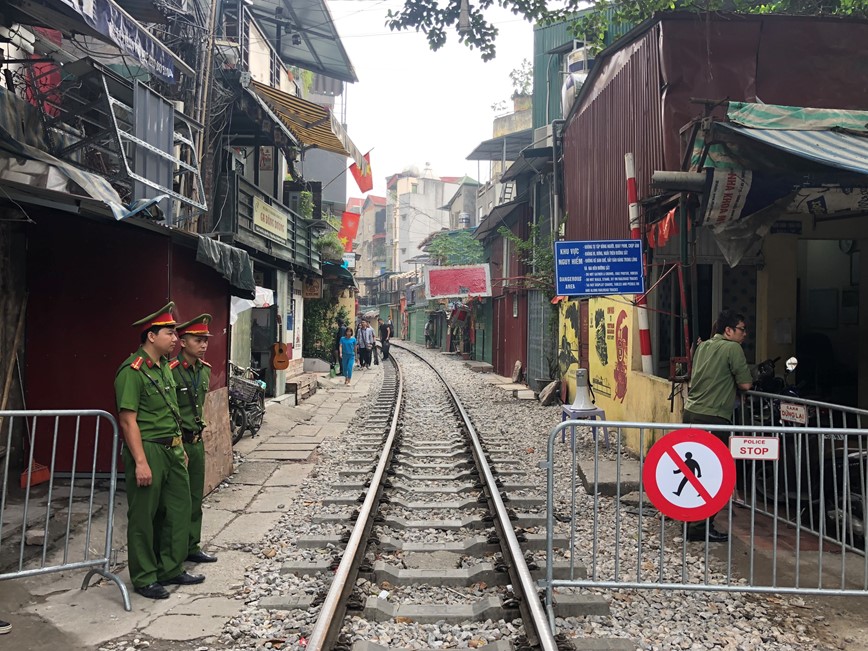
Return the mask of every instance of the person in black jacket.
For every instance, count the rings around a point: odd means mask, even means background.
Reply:
[[[341,369],[340,375],[343,375],[343,367],[340,363],[340,339],[343,337],[345,328],[344,328],[342,319],[338,318],[336,321],[337,327],[333,340],[332,355],[333,356],[332,365],[339,364]]]
[[[389,349],[390,345],[389,341],[392,335],[390,326],[384,322],[382,318],[378,318],[378,325],[379,335],[381,342],[382,358],[385,362],[389,357]]]

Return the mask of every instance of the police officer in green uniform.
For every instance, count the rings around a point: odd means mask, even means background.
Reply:
[[[168,358],[176,343],[175,320],[172,314],[174,303],[170,302],[160,310],[134,323],[141,333],[141,347],[120,365],[114,383],[120,424],[125,444],[123,451],[128,507],[128,551],[130,576],[136,593],[151,599],[164,599],[169,596],[163,585],[174,584],[186,585],[201,583],[205,577],[187,573],[182,565],[188,551],[190,512],[190,488],[180,430],[181,420],[176,398],[176,390]]]
[[[186,560],[195,563],[217,562],[217,557],[203,552],[200,545],[202,522],[202,504],[205,476],[205,454],[202,433],[206,425],[204,418],[204,404],[211,377],[211,367],[203,358],[207,350],[210,336],[208,325],[212,315],[202,314],[191,320],[177,326],[176,331],[181,344],[180,355],[169,364],[175,380],[178,401],[182,422],[182,435],[184,448],[188,457],[187,468],[190,482],[191,516],[189,531],[189,544]]]

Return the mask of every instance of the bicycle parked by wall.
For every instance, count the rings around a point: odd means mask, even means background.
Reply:
[[[261,427],[265,413],[265,382],[258,378],[258,373],[252,368],[242,368],[230,362],[230,375],[228,379],[230,426],[233,445],[240,441],[245,431],[249,431],[254,438]]]

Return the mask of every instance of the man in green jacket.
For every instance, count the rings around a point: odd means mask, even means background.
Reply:
[[[718,317],[714,336],[697,347],[694,355],[691,382],[682,420],[687,424],[731,425],[737,390],[749,390],[752,385],[752,376],[746,360],[742,345],[747,336],[744,316],[729,310],[723,310]],[[705,521],[688,524],[688,539],[692,541],[704,541],[706,537]],[[729,535],[714,528],[714,515],[708,519],[708,540],[712,542],[726,542]],[[714,433],[728,448],[729,435],[722,432]]]
[[[123,451],[128,507],[128,551],[129,571],[135,592],[149,599],[166,599],[169,595],[163,586],[170,584],[187,585],[201,583],[205,577],[187,573],[182,566],[188,550],[190,514],[190,488],[181,436],[181,420],[176,398],[176,390],[168,358],[176,343],[174,303],[170,302],[158,311],[134,323],[141,333],[141,347],[126,359],[117,372],[114,384],[120,424],[125,444]]]
[[[209,563],[217,561],[217,557],[206,553],[200,548],[202,521],[202,504],[205,476],[205,454],[202,432],[206,426],[204,419],[204,405],[211,378],[211,366],[203,360],[211,336],[208,325],[212,315],[203,314],[176,327],[181,346],[180,354],[170,364],[177,389],[177,396],[182,422],[182,438],[188,461],[187,467],[190,485],[191,513],[188,550],[186,560],[195,563]]]

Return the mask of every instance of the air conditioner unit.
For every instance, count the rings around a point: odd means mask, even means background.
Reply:
[[[533,148],[551,147],[553,145],[552,136],[552,124],[548,124],[534,129]]]

